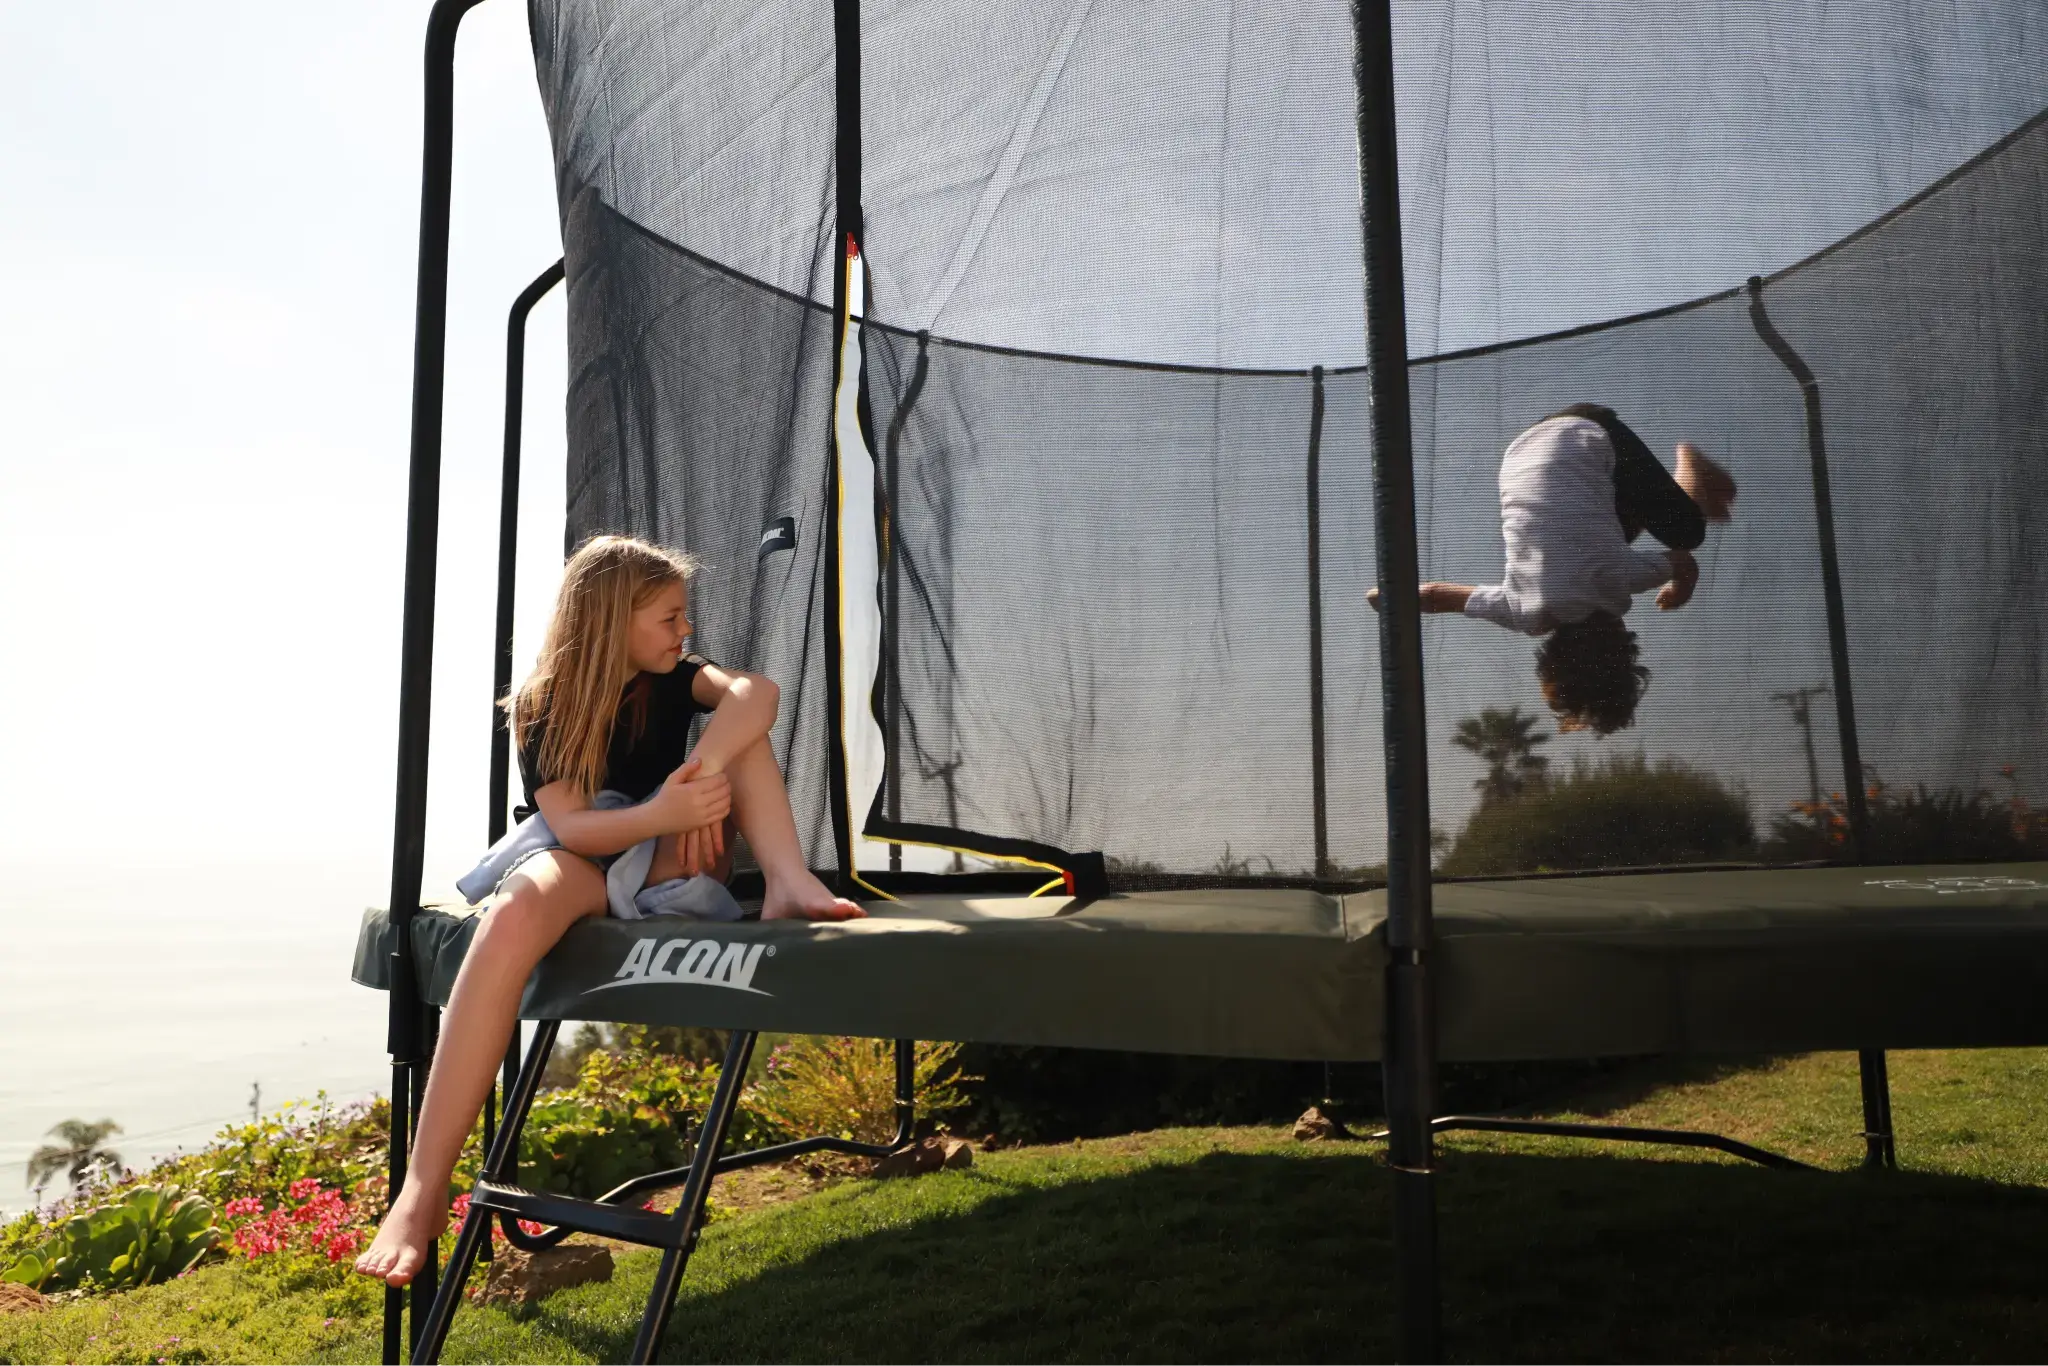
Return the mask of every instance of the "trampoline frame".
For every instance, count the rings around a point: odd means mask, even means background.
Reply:
[[[1428,781],[1403,264],[1396,157],[1390,0],[1352,0],[1376,543],[1388,830],[1386,1041],[1383,1068],[1393,1206],[1402,1359],[1440,1359],[1440,1293],[1437,1278],[1434,1133],[1452,1130],[1531,1133],[1703,1147],[1779,1168],[1807,1165],[1715,1134],[1436,1113]],[[420,906],[424,851],[446,337],[455,47],[461,18],[483,0],[436,0],[426,24],[421,199],[390,905],[395,930],[386,1042],[392,1060],[390,1194],[401,1190],[440,1015],[419,994],[409,922]],[[546,1249],[579,1228],[665,1250],[631,1359],[653,1360],[717,1173],[823,1150],[879,1157],[904,1147],[915,1125],[913,1042],[896,1040],[898,1132],[888,1145],[815,1137],[732,1155],[722,1150],[757,1035],[735,1031],[689,1167],[640,1176],[592,1202],[526,1191],[516,1186],[518,1138],[561,1023],[541,1022],[521,1064],[517,1024],[504,1066],[504,1120],[496,1122],[496,1089],[483,1112],[488,1156],[444,1280],[431,1252],[410,1289],[412,1360],[436,1360],[474,1260],[490,1255],[486,1233],[495,1218],[515,1247]],[[559,260],[521,291],[508,318],[506,406],[496,613],[489,833],[494,841],[505,828],[510,738],[496,701],[510,686],[525,324],[532,308],[565,274]],[[1762,279],[1749,280],[1752,322],[1800,386],[1805,403],[1836,698],[1855,863],[1870,853],[1817,380],[1764,312]],[[839,105],[837,241],[859,240],[859,0],[834,0]],[[1884,1053],[1859,1052],[1867,1167],[1896,1166]],[[674,1215],[621,1210],[621,1200],[680,1180],[685,1191]],[[382,1360],[399,1362],[407,1294],[386,1288]],[[843,850],[852,836],[835,754],[833,829]],[[835,287],[835,323],[846,324],[845,270]],[[840,697],[836,649],[827,660],[831,697]],[[522,1216],[553,1225],[539,1236],[519,1229]],[[1318,873],[1328,857],[1318,829]]]

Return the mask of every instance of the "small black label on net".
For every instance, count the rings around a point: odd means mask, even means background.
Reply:
[[[769,525],[762,535],[758,547],[757,558],[764,558],[774,552],[793,549],[796,544],[796,526],[794,518],[785,516],[777,519]]]

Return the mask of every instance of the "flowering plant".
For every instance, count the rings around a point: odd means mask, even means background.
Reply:
[[[318,1178],[308,1177],[291,1182],[285,1199],[266,1212],[262,1199],[251,1196],[230,1200],[222,1210],[230,1229],[229,1246],[240,1256],[251,1260],[281,1253],[304,1253],[335,1263],[354,1256],[366,1242],[366,1231],[357,1211],[352,1209],[340,1192],[326,1187]]]

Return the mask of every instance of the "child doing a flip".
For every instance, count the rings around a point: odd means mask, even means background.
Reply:
[[[522,989],[538,961],[574,923],[607,912],[606,868],[616,856],[650,839],[657,841],[646,884],[723,869],[729,816],[744,835],[765,876],[762,918],[851,919],[864,912],[834,895],[807,869],[783,781],[767,739],[779,705],[775,685],[764,677],[725,670],[684,650],[689,622],[687,585],[695,567],[687,557],[637,540],[607,535],[588,542],[569,560],[535,670],[507,702],[528,800],[538,807],[558,846],[533,851],[500,881],[462,964],[448,1004],[418,1121],[413,1158],[402,1190],[355,1270],[398,1286],[410,1282],[448,1221],[451,1172],[507,1047]],[[593,798],[607,788],[639,803],[622,809],[595,809]],[[694,750],[687,745],[692,719],[701,712],[709,716]]]
[[[1563,732],[1587,729],[1604,736],[1631,724],[1650,672],[1638,662],[1638,638],[1622,624],[1635,594],[1661,587],[1655,600],[1662,610],[1677,610],[1692,598],[1700,573],[1692,552],[1704,541],[1707,522],[1728,522],[1737,491],[1733,478],[1690,443],[1677,445],[1675,478],[1611,409],[1578,403],[1519,433],[1505,451],[1499,477],[1506,569],[1502,583],[1481,587],[1431,581],[1420,586],[1423,612],[1461,613],[1545,640],[1535,656],[1541,689]],[[1666,548],[1646,551],[1632,544],[1645,530]]]

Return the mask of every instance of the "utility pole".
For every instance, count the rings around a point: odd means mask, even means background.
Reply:
[[[1817,808],[1822,801],[1822,786],[1814,741],[1811,702],[1814,697],[1826,695],[1832,690],[1826,685],[1822,684],[1770,694],[1772,699],[1787,706],[1794,722],[1801,730],[1809,779],[1811,804]]]

